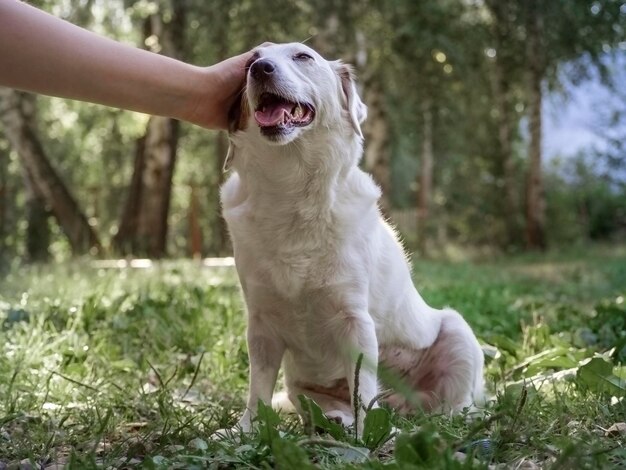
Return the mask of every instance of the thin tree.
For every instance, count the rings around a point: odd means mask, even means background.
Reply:
[[[499,172],[503,180],[501,199],[501,214],[506,226],[506,245],[513,246],[522,244],[522,225],[520,221],[520,204],[516,181],[517,177],[513,144],[515,136],[515,126],[518,120],[515,115],[514,89],[520,86],[519,79],[524,61],[519,49],[520,42],[517,36],[516,17],[519,13],[516,3],[494,0],[487,0],[485,3],[491,15],[491,20],[488,25],[489,36],[493,44],[493,55],[490,59],[488,68],[493,96],[496,109],[497,137],[499,160]]]
[[[531,249],[546,249],[545,222],[545,204],[542,180],[542,81],[545,71],[545,60],[543,54],[543,50],[545,46],[543,39],[543,13],[538,5],[538,0],[527,0],[526,30],[527,34],[527,59],[529,123],[528,172],[526,186],[526,246]]]
[[[81,254],[100,251],[101,247],[97,236],[69,189],[51,164],[37,133],[35,97],[29,94],[2,88],[0,92],[0,118],[7,138],[18,155],[24,171],[24,180],[30,195],[39,203],[36,216],[30,219],[41,229],[46,218],[45,210],[42,206],[49,208],[67,237],[74,254]],[[36,248],[29,243],[35,257],[40,256],[44,248],[40,246]],[[31,235],[36,237],[37,231],[30,230]],[[47,243],[42,238],[41,242]]]
[[[121,252],[127,254],[143,255],[156,258],[165,256],[167,249],[168,219],[172,188],[172,182],[176,160],[179,134],[179,122],[173,119],[154,116],[149,119],[145,135],[137,141],[133,175],[117,233],[113,240],[113,245]],[[184,48],[184,33],[186,25],[187,1],[172,1],[167,2],[167,14],[170,18],[166,21],[166,10],[163,2],[157,12],[147,16],[143,22],[144,38],[154,51],[182,60]]]

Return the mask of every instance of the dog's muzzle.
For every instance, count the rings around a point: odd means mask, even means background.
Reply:
[[[253,79],[261,82],[268,79],[272,78],[276,70],[276,66],[271,60],[267,59],[257,59],[250,67],[250,73]]]
[[[285,98],[277,94],[265,92],[261,96],[257,107],[255,110],[254,116],[257,123],[263,130],[270,128],[281,127],[287,128],[292,127],[302,127],[311,123],[314,116],[314,111],[312,106],[306,103],[295,102]]]
[[[305,127],[313,122],[315,115],[315,109],[311,104],[295,100],[280,93],[279,78],[279,70],[275,63],[268,59],[258,59],[250,66],[249,75],[258,85],[261,90],[265,90],[260,95],[254,113],[254,118],[262,133],[267,136],[275,136],[288,134],[297,127]]]

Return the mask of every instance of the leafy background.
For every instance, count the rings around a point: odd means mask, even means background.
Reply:
[[[43,97],[19,97],[33,109],[23,117],[102,245],[98,252],[71,244],[57,220],[52,201],[35,197],[25,158],[10,140],[7,125],[0,123],[0,469],[35,468],[615,468],[626,464],[625,439],[626,273],[625,226],[624,83],[626,6],[620,1],[380,1],[374,0],[224,1],[40,0],[32,3],[64,19],[122,41],[166,54],[167,39],[154,25],[171,28],[184,10],[182,59],[207,65],[266,41],[306,41],[330,58],[341,57],[357,66],[362,94],[370,109],[364,165],[385,189],[383,208],[398,226],[413,257],[415,284],[428,302],[438,308],[449,304],[463,313],[484,346],[490,402],[481,416],[417,415],[406,419],[386,409],[370,411],[362,439],[322,417],[314,403],[306,402],[314,427],[262,407],[256,433],[215,439],[214,431],[234,425],[244,405],[248,360],[244,337],[245,315],[234,271],[227,267],[210,267],[184,257],[228,255],[217,198],[225,136],[181,123],[179,139],[170,141],[176,155],[165,245],[143,269],[96,258],[151,254],[135,239],[127,252],[115,245],[142,141],[151,131],[149,117],[88,104]],[[542,220],[543,243],[528,239],[528,192],[536,134],[531,111],[538,95],[543,101],[543,154],[537,154],[543,184],[531,214]],[[192,241],[200,233],[200,247]]]
[[[303,0],[291,2],[217,1],[84,0],[80,2],[41,0],[33,3],[61,17],[118,40],[168,54],[168,28],[178,32],[176,55],[194,64],[209,64],[267,41],[305,41],[329,58],[341,58],[356,65],[362,94],[370,109],[366,130],[366,153],[363,165],[384,188],[383,207],[399,227],[409,247],[431,256],[462,250],[516,251],[592,241],[623,239],[626,224],[624,150],[626,100],[622,84],[626,77],[626,8],[622,1],[595,1],[507,2],[455,0],[412,2]],[[103,245],[103,256],[114,256],[120,251],[112,239],[119,231],[125,202],[136,195],[130,189],[139,140],[150,133],[147,116],[76,102],[40,97],[36,98],[36,134],[52,167],[57,171]],[[164,247],[152,253],[134,244],[134,254],[159,256],[216,255],[229,253],[221,222],[217,192],[225,150],[224,136],[182,123],[174,148],[173,168],[171,203],[166,217],[167,239]],[[29,191],[25,188],[24,161],[0,126],[0,252],[5,264],[16,257],[66,259],[72,250],[81,254],[83,247],[72,247],[50,213],[34,234],[29,232]],[[537,66],[543,109],[542,155],[533,155],[532,112],[536,92],[529,77]],[[201,246],[192,249],[193,230],[190,212],[195,200]],[[529,240],[530,214],[542,221],[541,239]],[[544,180],[535,199],[529,199],[530,181],[538,175]],[[539,157],[540,173],[533,173],[533,162]],[[158,19],[164,31],[148,26]],[[54,209],[53,199],[39,204]],[[40,249],[30,248],[29,236]]]

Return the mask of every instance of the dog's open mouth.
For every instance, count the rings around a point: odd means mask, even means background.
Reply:
[[[272,93],[263,93],[260,98],[259,103],[254,114],[255,119],[264,134],[269,135],[279,134],[297,127],[303,127],[308,125],[313,121],[315,114],[313,106],[307,103],[293,102]]]

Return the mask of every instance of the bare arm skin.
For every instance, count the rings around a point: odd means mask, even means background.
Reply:
[[[197,67],[180,61],[126,45],[90,32],[16,0],[0,0],[0,85],[31,92],[91,102],[119,108],[188,121],[206,128],[226,129],[228,109],[243,85],[245,74],[245,65],[252,53],[241,54],[209,67]]]

